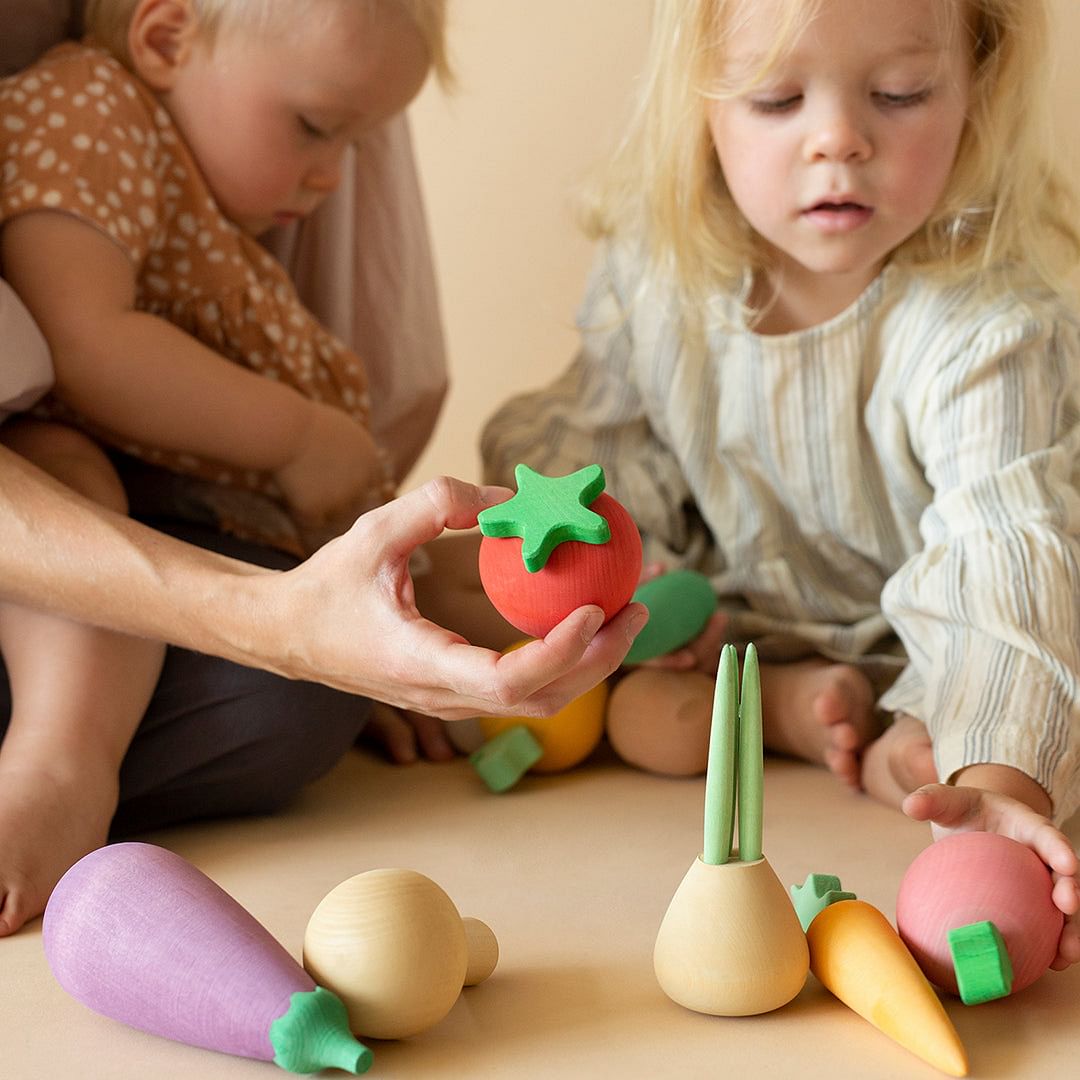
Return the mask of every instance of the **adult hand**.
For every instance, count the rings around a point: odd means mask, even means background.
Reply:
[[[293,677],[314,680],[394,705],[450,720],[479,715],[548,716],[615,671],[648,615],[643,605],[631,604],[601,629],[603,612],[591,605],[572,612],[544,638],[505,655],[470,645],[465,639],[423,618],[415,605],[409,561],[414,550],[446,530],[474,528],[480,510],[511,497],[508,488],[480,488],[444,476],[360,517],[348,532],[326,544],[296,570],[247,578],[255,600],[255,639],[250,648],[256,663]]]

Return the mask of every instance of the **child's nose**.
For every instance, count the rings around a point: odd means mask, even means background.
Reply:
[[[311,190],[320,194],[328,194],[334,191],[339,186],[342,176],[342,159],[340,155],[333,158],[322,161],[309,169],[304,178],[304,186]]]
[[[838,106],[824,111],[817,117],[806,138],[805,155],[808,160],[850,163],[867,160],[872,155],[872,145],[857,117],[851,110]]]

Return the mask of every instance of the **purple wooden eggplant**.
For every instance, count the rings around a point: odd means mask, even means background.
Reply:
[[[192,1045],[236,1055],[272,1061],[289,1071],[305,1073],[332,1066],[359,1075],[371,1066],[371,1052],[349,1033],[345,1007],[333,993],[319,986],[253,916],[193,865],[161,847],[140,843],[123,843],[100,848],[81,859],[64,875],[49,900],[44,917],[43,938],[47,962],[63,988],[94,1011],[149,1032]]]

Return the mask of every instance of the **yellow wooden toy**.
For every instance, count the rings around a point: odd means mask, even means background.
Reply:
[[[480,717],[479,724],[486,743],[470,755],[470,761],[490,789],[497,792],[504,791],[513,786],[525,772],[552,773],[570,769],[588,757],[603,736],[609,693],[607,682],[601,682],[549,717]],[[510,646],[505,652],[520,648],[528,643],[528,639]]]

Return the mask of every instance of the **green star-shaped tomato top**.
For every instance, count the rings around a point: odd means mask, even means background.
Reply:
[[[522,561],[531,574],[544,567],[552,551],[562,542],[574,540],[592,544],[604,544],[611,538],[607,520],[587,507],[604,490],[605,480],[602,468],[594,464],[562,477],[547,477],[536,472],[522,463],[514,469],[518,492],[504,503],[486,509],[477,516],[482,534],[489,537],[522,537]]]

